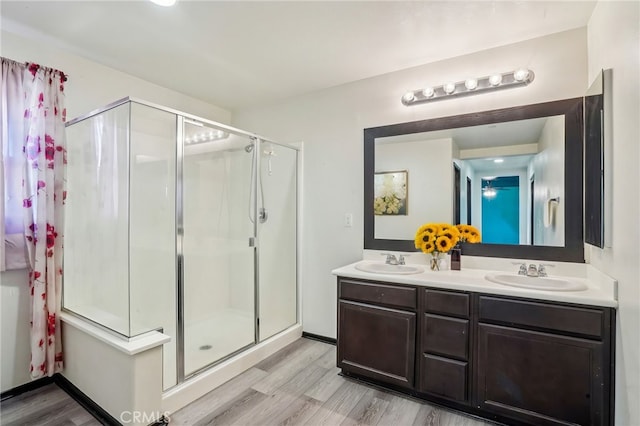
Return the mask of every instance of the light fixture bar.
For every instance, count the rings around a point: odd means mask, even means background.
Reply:
[[[401,99],[403,104],[407,106],[433,101],[478,94],[493,91],[525,86],[531,83],[535,77],[533,71],[526,69],[519,69],[514,71],[503,73],[497,73],[490,76],[479,78],[472,78],[462,81],[446,83],[443,85],[410,91],[404,94]]]

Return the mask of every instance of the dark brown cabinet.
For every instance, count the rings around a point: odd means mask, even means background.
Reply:
[[[338,277],[338,365],[345,373],[397,388],[416,396],[491,419],[511,424],[546,425],[613,425],[613,344],[615,313],[613,309],[414,286],[394,284]]]
[[[416,289],[346,280],[342,282],[339,288],[338,321],[338,338],[339,344],[337,349],[338,365],[344,372],[353,373],[385,383],[406,388],[413,388],[414,384],[416,313],[411,311],[416,305]]]
[[[421,297],[420,310],[422,314],[421,324],[419,337],[420,347],[419,379],[417,388],[420,392],[466,404],[469,400],[470,346],[470,298],[468,293],[453,292],[430,289],[421,289]]]
[[[574,424],[585,425],[604,425],[610,423],[609,410],[611,359],[611,346],[609,328],[611,324],[610,312],[606,310],[484,296],[479,296],[479,321],[477,329],[477,364],[476,399],[477,407],[523,422],[540,425]]]

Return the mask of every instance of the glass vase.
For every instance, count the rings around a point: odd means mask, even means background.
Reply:
[[[431,254],[429,261],[430,270],[434,271],[447,270],[446,254],[441,252],[434,251]]]

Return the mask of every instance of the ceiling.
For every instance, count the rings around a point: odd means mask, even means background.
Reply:
[[[129,1],[4,1],[0,3],[2,29],[35,39],[44,39],[74,53],[110,67],[231,110],[273,102],[282,99],[452,57],[585,26],[595,6],[596,1],[382,1],[197,1],[179,0],[175,6],[167,8],[155,5],[145,0]]]
[[[550,117],[542,117],[531,119],[519,120],[474,126],[451,128],[441,130],[406,134],[380,138],[376,138],[376,144],[390,144],[421,141],[426,141],[447,138],[453,139],[458,149],[463,150],[510,146],[537,143],[544,127]]]

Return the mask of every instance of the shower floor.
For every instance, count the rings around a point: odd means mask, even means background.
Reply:
[[[201,321],[185,324],[185,351],[184,355],[186,376],[254,342],[254,322],[253,315],[244,311],[227,309],[216,313]],[[175,364],[175,359],[171,361]]]

